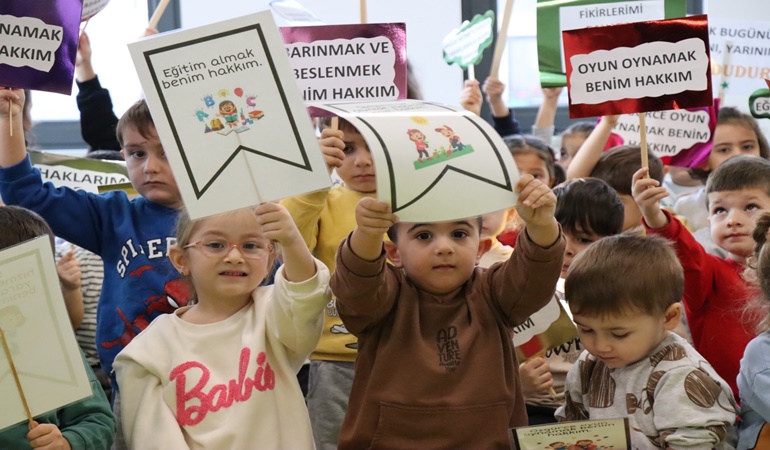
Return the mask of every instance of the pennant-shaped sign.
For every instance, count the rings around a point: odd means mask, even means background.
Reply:
[[[269,10],[201,27],[161,35],[134,43],[129,46],[156,126],[190,216],[196,218],[211,215],[328,187],[330,179],[312,127],[294,80],[283,43]]]
[[[444,105],[410,100],[392,102],[333,104],[318,104],[314,105],[343,117],[359,130],[366,141],[375,162],[378,198],[391,204],[393,211],[402,221],[413,222],[453,220],[505,209],[515,205],[517,197],[514,189],[519,177],[517,169],[509,150],[498,134],[482,118]]]
[[[51,241],[48,236],[43,236],[22,244],[0,251],[0,324],[8,344],[13,362],[19,377],[22,389],[33,417],[56,409],[91,395],[91,388],[76,340],[69,321],[57,275]],[[0,395],[3,405],[0,409],[0,429],[16,424],[26,419],[25,411],[5,352],[0,349]]]
[[[305,101],[329,101],[333,102],[354,101],[377,101],[406,99],[406,28],[404,23],[388,24],[362,24],[319,26],[283,27],[281,31],[291,66]]]
[[[708,44],[708,25],[705,14],[686,18],[634,23],[567,31],[563,33],[568,79],[570,106],[570,117],[574,118],[606,115],[710,106],[712,102],[711,81]]]
[[[67,94],[71,92],[82,7],[82,0],[58,0],[53,4],[46,2],[32,2],[17,0],[5,0],[0,11],[0,86],[7,86]]]

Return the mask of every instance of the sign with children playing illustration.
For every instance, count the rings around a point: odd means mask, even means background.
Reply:
[[[196,28],[161,35],[129,45],[158,133],[167,155],[186,207],[193,219],[237,209],[325,188],[331,183],[308,116],[296,85],[283,44],[270,12],[266,11]]]
[[[305,101],[374,101],[406,99],[406,28],[404,23],[354,24],[344,25],[284,27],[280,29],[295,78]]]
[[[0,13],[0,86],[49,91],[68,95],[71,93],[82,8],[82,0],[56,0],[55,4],[51,2],[34,2],[15,0],[4,0]]]
[[[482,118],[444,105],[412,100],[392,102],[332,104],[313,104],[349,121],[362,134],[373,156],[377,177],[378,198],[391,204],[394,213],[403,221],[416,222],[454,220],[509,208],[516,203],[517,195],[514,191],[519,175],[510,152],[498,134]]]
[[[54,261],[51,239],[47,235],[0,251],[0,326],[26,401],[33,417],[61,407],[91,395],[91,389],[64,303]],[[0,396],[2,403],[0,410],[0,429],[19,423],[27,418],[22,400],[6,351],[0,347]]]
[[[512,429],[515,446],[519,450],[591,450],[610,449],[619,450],[632,448],[629,435],[629,424],[627,418],[619,418],[615,419],[607,419],[576,421],[516,428]]]
[[[563,33],[569,92],[570,117],[574,118],[708,106],[712,105],[712,90],[708,46],[708,25],[705,15],[686,18],[632,23],[567,31]]]

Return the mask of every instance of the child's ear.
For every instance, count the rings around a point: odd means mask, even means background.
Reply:
[[[387,258],[395,267],[399,268],[403,268],[403,266],[397,246],[394,242],[387,240],[383,242]]]
[[[669,331],[673,331],[679,324],[681,320],[682,310],[681,303],[677,302],[669,306],[666,310],[664,314],[664,325],[665,329]]]
[[[184,250],[179,245],[173,245],[169,250],[168,256],[170,260],[176,269],[184,276],[189,275],[189,270],[187,267],[187,261]]]
[[[485,239],[480,240],[479,247],[477,252],[475,264],[478,265],[482,256],[492,248],[494,236],[493,238]]]

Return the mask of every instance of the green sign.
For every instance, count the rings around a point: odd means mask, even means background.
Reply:
[[[460,28],[454,30],[447,35],[443,40],[443,59],[449,64],[456,63],[465,70],[471,65],[476,65],[481,61],[484,49],[490,46],[493,40],[494,30],[496,25],[494,12],[491,9],[482,15],[475,15],[470,22],[466,21],[461,24]]]
[[[770,118],[770,89],[766,89],[762,88],[752,93],[749,98],[749,108],[751,113],[754,118]]]
[[[562,31],[598,26],[682,17],[686,16],[686,0],[639,0],[635,1],[605,0],[537,0],[537,38],[540,79],[542,87],[554,87],[567,86],[563,58]]]

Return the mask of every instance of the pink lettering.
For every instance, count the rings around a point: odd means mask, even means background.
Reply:
[[[253,378],[248,378],[247,374],[251,353],[250,348],[242,348],[239,360],[238,379],[232,379],[225,383],[213,385],[207,394],[204,389],[210,378],[210,370],[204,365],[195,361],[190,361],[179,365],[172,370],[168,380],[176,383],[177,420],[180,426],[193,426],[201,422],[209,412],[215,412],[223,408],[229,408],[235,402],[244,402],[250,398],[254,389],[261,392],[275,389],[275,374],[267,361],[265,352],[258,353],[256,360],[257,366]],[[188,376],[194,375],[196,371],[200,374],[198,382],[188,390],[187,382]]]

